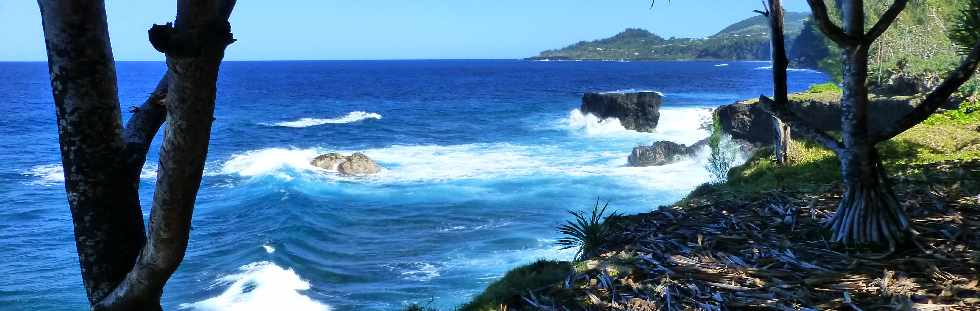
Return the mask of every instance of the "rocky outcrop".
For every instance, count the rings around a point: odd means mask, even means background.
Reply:
[[[735,103],[718,107],[715,111],[716,119],[722,132],[729,134],[732,138],[749,142],[755,144],[772,144],[774,135],[773,122],[770,114],[757,105],[746,102],[737,102]]]
[[[764,110],[753,101],[743,101],[719,107],[714,113],[722,131],[729,134],[734,138],[757,144],[767,145],[773,143],[774,133],[773,119],[769,113]],[[805,120],[811,127],[826,131],[840,131],[841,109],[839,96],[811,96],[805,94],[791,96],[789,106],[791,111]],[[873,130],[877,128],[883,128],[899,119],[912,110],[917,102],[916,98],[901,96],[893,97],[873,97],[869,107],[869,128]]]
[[[346,159],[348,160],[338,165],[338,172],[345,175],[368,175],[380,172],[381,168],[377,163],[362,153],[355,153]]]
[[[652,132],[658,124],[660,115],[659,110],[662,104],[663,97],[660,93],[651,91],[640,91],[638,92],[618,92],[586,93],[583,97],[580,110],[583,114],[590,113],[602,119],[617,118],[626,129],[644,132]]]
[[[343,175],[350,176],[358,176],[375,174],[381,172],[381,166],[365,155],[361,153],[355,153],[349,156],[345,156],[337,153],[330,153],[318,156],[311,161],[311,165],[327,170],[336,171]]]
[[[681,160],[694,154],[707,144],[707,140],[702,140],[689,147],[683,144],[679,144],[668,141],[659,141],[654,143],[650,146],[639,146],[634,148],[628,159],[628,165],[635,167],[658,166],[669,164]]]
[[[347,157],[337,153],[329,153],[318,156],[312,160],[311,165],[327,170],[336,171],[341,163],[347,161]]]

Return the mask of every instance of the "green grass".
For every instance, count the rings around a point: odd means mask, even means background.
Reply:
[[[947,161],[959,161],[980,159],[980,102],[975,101],[962,104],[959,109],[937,113],[924,122],[890,140],[877,145],[883,161],[890,172],[907,165],[933,163]],[[743,165],[732,169],[729,173],[727,183],[711,186],[715,190],[737,196],[750,196],[778,189],[807,192],[824,191],[827,185],[840,181],[839,161],[832,151],[815,144],[805,141],[793,140],[789,154],[791,166],[780,166],[775,163],[771,150],[764,150],[758,153]]]
[[[831,82],[816,84],[811,85],[805,93],[823,93],[827,92],[837,94],[841,94],[843,90],[835,83]]]
[[[460,308],[461,311],[494,311],[499,310],[501,305],[516,306],[524,304],[520,296],[528,294],[529,290],[537,290],[553,286],[561,283],[574,271],[571,264],[566,262],[542,260],[534,263],[511,270],[502,278],[494,282],[482,293],[471,301]],[[554,297],[559,295],[548,295]]]

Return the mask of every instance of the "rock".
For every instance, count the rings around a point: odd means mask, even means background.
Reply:
[[[628,159],[629,165],[635,167],[658,166],[669,164],[680,160],[694,154],[707,144],[707,140],[705,139],[689,147],[683,144],[679,144],[668,141],[658,141],[649,146],[639,146],[634,148]]]
[[[381,166],[365,155],[361,153],[355,153],[350,156],[346,156],[336,153],[330,153],[318,156],[311,161],[311,165],[324,169],[338,172],[343,175],[352,176],[368,175],[380,172]]]
[[[590,113],[602,119],[617,118],[626,129],[644,132],[652,132],[658,124],[660,115],[659,110],[662,104],[662,96],[659,92],[647,91],[638,92],[620,92],[586,93],[583,97],[580,110],[583,114]]]
[[[729,134],[735,139],[744,140],[754,144],[768,145],[773,143],[774,133],[773,121],[770,114],[757,105],[755,101],[741,101],[733,104],[722,106],[716,109],[715,115],[722,131]],[[840,96],[815,96],[795,95],[790,98],[789,106],[791,111],[805,120],[811,127],[826,131],[841,131],[841,115]],[[873,131],[879,128],[884,128],[895,122],[913,109],[920,98],[902,96],[893,97],[873,97],[869,106],[869,128]]]
[[[377,163],[362,153],[355,153],[346,159],[348,160],[338,165],[338,172],[344,175],[368,175],[380,172],[381,168]]]
[[[755,144],[772,144],[774,135],[773,122],[770,114],[757,105],[746,102],[738,102],[718,107],[715,111],[716,119],[720,126],[721,131],[731,135],[733,139],[743,140]]]
[[[347,157],[337,153],[329,153],[318,156],[312,160],[311,165],[324,169],[333,171],[337,170],[339,165],[344,162],[347,161]]]
[[[869,84],[870,91],[875,94],[885,96],[910,96],[928,93],[940,85],[942,81],[941,77],[936,74],[922,74],[914,75],[909,73],[906,69],[907,65],[905,61],[900,61],[897,65],[896,72],[883,81],[876,79],[870,79]]]

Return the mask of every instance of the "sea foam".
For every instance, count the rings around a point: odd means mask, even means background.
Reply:
[[[325,311],[332,310],[329,306],[299,293],[309,290],[312,285],[307,281],[302,279],[291,269],[285,269],[268,261],[263,261],[246,265],[239,268],[239,273],[229,275],[222,277],[217,281],[215,285],[228,287],[219,295],[199,302],[181,304],[179,308],[206,311],[217,311],[234,310],[238,311],[265,310]]]
[[[344,116],[335,118],[302,118],[297,120],[266,124],[272,126],[296,128],[302,128],[322,125],[327,124],[344,124],[357,122],[370,119],[375,119],[379,120],[383,117],[378,113],[359,111],[353,111]]]
[[[49,164],[37,165],[22,173],[22,175],[32,177],[32,180],[27,183],[30,185],[51,186],[60,184],[64,182],[64,172],[62,164],[55,164]],[[146,163],[141,171],[140,178],[146,180],[152,180],[156,178],[157,172],[157,168],[156,164]]]
[[[568,130],[588,136],[601,136],[601,140],[589,139],[560,142],[548,142],[520,144],[512,143],[483,143],[448,145],[400,145],[362,150],[336,150],[317,148],[270,148],[240,152],[220,164],[220,174],[247,178],[267,176],[289,181],[297,178],[310,179],[323,179],[375,184],[444,182],[458,180],[493,180],[518,178],[602,176],[621,177],[633,184],[672,189],[696,186],[709,178],[702,165],[708,155],[700,154],[690,159],[665,166],[637,168],[626,166],[626,157],[635,144],[647,144],[659,140],[667,140],[690,145],[709,136],[703,125],[711,116],[710,110],[701,108],[671,108],[661,110],[661,121],[654,133],[643,133],[627,130],[615,119],[600,120],[590,114],[582,114],[576,110],[560,123]],[[380,174],[364,177],[346,177],[313,166],[309,163],[315,156],[329,152],[348,153],[363,152],[385,168]],[[595,147],[606,140],[615,144],[609,147]]]
[[[707,137],[709,133],[705,126],[711,119],[711,110],[706,108],[664,108],[659,111],[661,115],[656,129],[650,133],[638,132],[626,129],[617,118],[610,118],[602,119],[590,113],[583,114],[579,109],[572,110],[560,126],[564,126],[569,130],[592,136],[634,138],[644,138],[652,141],[659,140],[666,140],[678,143],[691,144]]]

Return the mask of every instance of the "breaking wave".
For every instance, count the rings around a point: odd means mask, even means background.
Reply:
[[[311,284],[295,273],[293,269],[286,269],[267,261],[248,264],[239,268],[239,273],[229,275],[219,278],[216,282],[215,286],[228,286],[225,290],[217,296],[197,302],[181,304],[179,308],[204,311],[217,311],[234,310],[238,311],[281,310],[314,311],[330,311],[331,307],[300,293],[311,289]]]
[[[353,111],[344,116],[335,118],[328,118],[324,119],[320,118],[302,118],[297,120],[274,123],[265,125],[271,126],[297,128],[302,128],[322,125],[327,124],[344,124],[357,122],[370,119],[374,119],[378,120],[383,119],[381,115],[377,113],[360,111]]]

